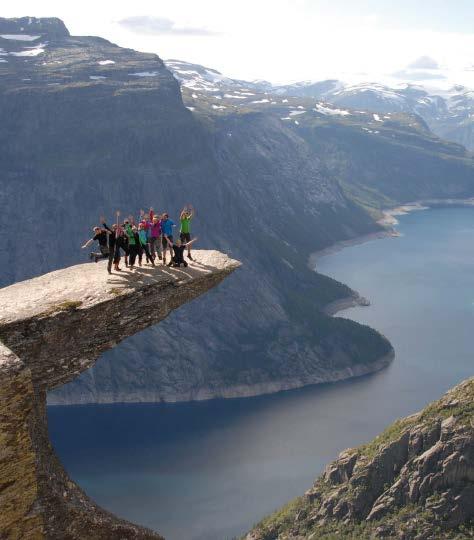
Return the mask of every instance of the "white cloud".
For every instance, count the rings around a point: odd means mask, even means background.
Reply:
[[[415,61],[408,65],[408,68],[419,69],[423,70],[425,69],[430,70],[434,70],[439,69],[439,65],[437,61],[430,57],[425,55],[425,56],[418,57]]]
[[[421,70],[403,69],[393,73],[392,76],[398,79],[408,81],[420,81],[420,82],[428,80],[446,80],[447,76],[439,72],[439,71],[423,69]]]
[[[127,17],[118,21],[118,24],[127,29],[137,34],[154,35],[161,35],[166,34],[182,36],[207,36],[216,35],[217,33],[202,27],[183,26],[179,26],[172,20],[164,17],[146,16],[133,16]]]

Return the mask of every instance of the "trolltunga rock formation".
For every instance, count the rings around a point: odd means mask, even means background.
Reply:
[[[216,251],[197,251],[197,261],[186,269],[144,268],[133,272],[125,271],[108,276],[104,264],[81,264],[0,289],[0,539],[151,539],[161,538],[158,534],[120,519],[98,507],[67,475],[49,442],[46,415],[46,391],[66,383],[91,366],[102,353],[127,337],[163,320],[170,312],[214,287],[241,264]]]

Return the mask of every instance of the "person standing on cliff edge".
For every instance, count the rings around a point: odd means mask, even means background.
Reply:
[[[168,213],[164,212],[161,222],[162,241],[163,253],[163,264],[166,265],[166,253],[168,249],[170,253],[171,260],[173,256],[172,247],[168,245],[168,244],[173,242],[173,229],[176,225],[174,223],[169,217]]]
[[[186,244],[188,253],[187,257],[191,260],[193,260],[191,253],[191,245],[190,222],[194,215],[194,210],[192,206],[188,205],[183,208],[180,215],[180,239],[182,244]]]

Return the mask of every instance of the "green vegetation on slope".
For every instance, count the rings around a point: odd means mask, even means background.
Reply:
[[[474,537],[474,511],[472,503],[474,463],[472,452],[474,445],[474,379],[470,379],[451,390],[439,400],[429,405],[419,413],[396,421],[372,441],[357,448],[343,452],[337,461],[331,464],[310,490],[258,524],[246,538],[250,540],[343,539],[393,538],[416,539],[465,539]]]

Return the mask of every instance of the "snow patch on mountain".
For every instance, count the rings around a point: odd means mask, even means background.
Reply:
[[[304,114],[307,112],[304,110],[299,110],[297,111],[291,111],[289,114],[290,117],[299,115]]]
[[[22,57],[34,57],[45,52],[45,50],[46,44],[42,43],[41,43],[34,47],[27,47],[23,49],[25,50],[19,51],[15,51],[7,53],[11,56]]]
[[[42,36],[37,35],[21,34],[2,34],[0,37],[7,40],[22,41],[34,41],[40,38]]]
[[[315,111],[325,115],[337,115],[344,116],[351,115],[351,113],[347,110],[340,109],[336,108],[332,108],[325,106],[321,104],[316,104]]]
[[[151,72],[147,71],[146,72],[142,72],[132,73],[128,74],[131,76],[138,77],[156,77],[158,74],[159,73],[155,71]]]
[[[246,96],[239,95],[225,94],[224,93],[224,98],[237,99],[246,99]]]

